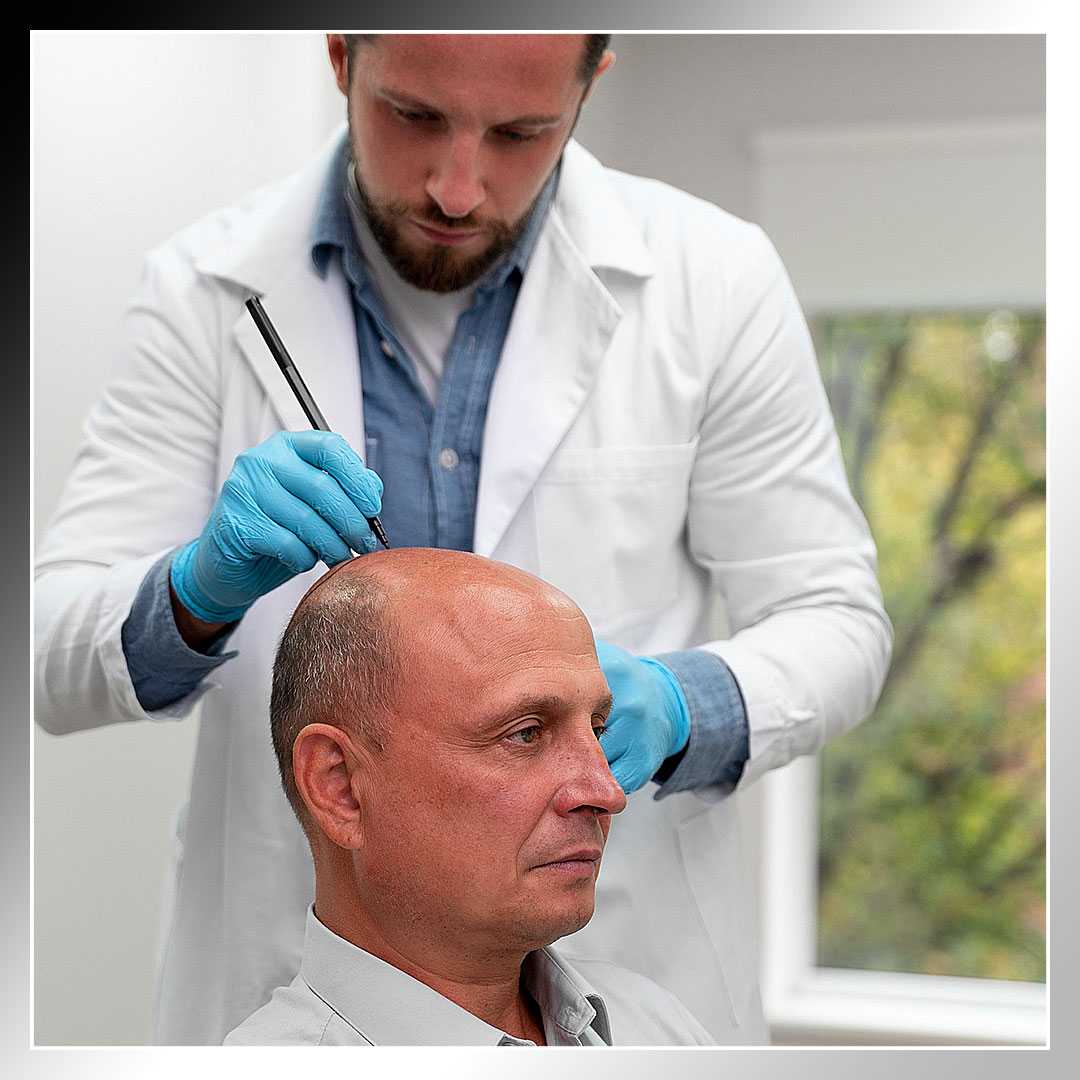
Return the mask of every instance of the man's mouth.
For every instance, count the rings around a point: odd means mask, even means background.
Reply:
[[[533,869],[548,871],[572,876],[586,874],[592,874],[596,868],[602,856],[602,849],[597,847],[583,847],[561,854],[555,859],[546,861],[537,865]]]
[[[463,244],[469,240],[481,235],[481,229],[461,229],[449,230],[424,223],[413,219],[413,223],[419,229],[431,240],[439,244],[447,246],[454,246]]]

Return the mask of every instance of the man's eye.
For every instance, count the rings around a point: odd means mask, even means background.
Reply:
[[[515,143],[523,143],[531,141],[538,137],[537,133],[530,133],[518,131],[511,129],[497,129],[496,134],[501,138],[507,141]]]
[[[600,723],[593,726],[594,733],[597,739],[600,739],[606,731],[607,727],[606,723]]]
[[[412,123],[430,123],[437,119],[435,115],[428,112],[411,110],[395,107],[395,112],[398,117],[407,122]]]
[[[539,736],[542,730],[540,725],[532,725],[526,728],[520,729],[510,734],[507,738],[525,745],[533,743]]]

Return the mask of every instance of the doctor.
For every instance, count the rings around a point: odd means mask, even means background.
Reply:
[[[199,720],[199,738],[157,1010],[158,1042],[214,1043],[295,976],[314,882],[307,845],[279,788],[267,728],[271,666],[277,638],[319,567],[375,547],[363,516],[379,512],[393,544],[469,549],[536,573],[572,596],[592,622],[616,707],[602,745],[630,804],[612,834],[594,922],[563,944],[644,972],[677,995],[719,1042],[764,1042],[749,873],[739,837],[738,792],[754,779],[855,725],[873,708],[892,640],[874,572],[874,545],[849,491],[804,321],[779,259],[760,229],[668,186],[607,170],[569,138],[584,99],[613,59],[604,36],[328,36],[330,59],[350,124],[299,174],[190,227],[150,255],[141,292],[127,315],[123,366],[98,403],[37,564],[36,697],[39,724],[57,734],[125,720]],[[242,304],[259,293],[336,435],[311,432]],[[715,638],[713,600],[720,598],[731,634]]]

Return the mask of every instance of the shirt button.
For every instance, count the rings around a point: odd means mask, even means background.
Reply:
[[[453,448],[443,448],[438,455],[438,460],[439,464],[444,470],[451,471],[456,468],[459,463],[459,456]]]
[[[383,338],[380,342],[380,347],[385,356],[389,358],[394,358],[395,355],[394,350],[390,343]]]

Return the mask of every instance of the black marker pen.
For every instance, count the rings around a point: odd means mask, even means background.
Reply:
[[[309,421],[314,429],[324,431],[331,430],[264,309],[258,297],[251,297],[246,302],[246,306],[270,351]],[[366,519],[373,532],[384,548],[389,549],[390,545],[386,532],[377,515]]]

